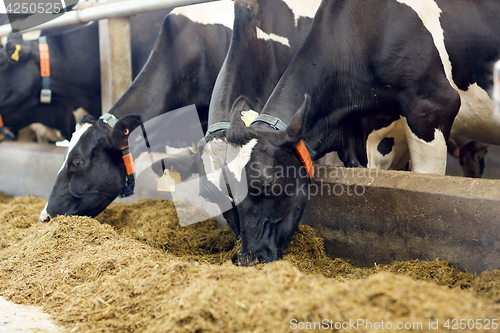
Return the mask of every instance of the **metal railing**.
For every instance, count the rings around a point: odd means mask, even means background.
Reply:
[[[51,21],[32,27],[32,22],[29,17],[24,21],[25,26],[31,28],[22,29],[22,26],[17,28],[24,32],[28,31],[48,29],[72,24],[85,23],[98,20],[110,18],[123,17],[155,10],[171,8],[222,0],[133,0],[95,6],[88,8],[70,11]],[[7,36],[12,30],[10,24],[0,26],[0,36]]]

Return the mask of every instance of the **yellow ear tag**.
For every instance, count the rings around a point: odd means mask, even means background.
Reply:
[[[249,111],[241,111],[241,119],[245,124],[246,127],[249,127],[252,122],[256,119],[259,114],[258,112],[251,110],[247,110]]]
[[[11,59],[17,62],[19,61],[19,52],[21,49],[21,45],[17,44],[15,46],[15,50],[11,57]]]
[[[160,191],[165,191],[174,192],[175,190],[175,183],[177,183],[181,182],[181,178],[180,173],[179,173],[175,171],[170,171],[165,169],[162,177],[157,177],[157,190]]]

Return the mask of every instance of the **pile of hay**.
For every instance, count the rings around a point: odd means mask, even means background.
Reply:
[[[17,303],[39,305],[72,332],[262,332],[318,331],[348,323],[359,332],[379,327],[384,321],[384,326],[410,323],[416,331],[429,331],[429,324],[438,321],[438,332],[449,331],[444,326],[448,319],[497,319],[500,313],[499,296],[500,277],[497,272],[486,272],[478,276],[464,273],[441,261],[424,262],[412,261],[365,269],[354,267],[340,259],[332,260],[325,255],[323,243],[309,226],[301,226],[287,250],[284,260],[257,267],[245,268],[235,266],[232,261],[238,249],[233,248],[235,240],[228,229],[218,229],[213,220],[183,228],[179,227],[172,203],[167,201],[143,200],[130,205],[113,204],[95,219],[83,217],[57,217],[46,225],[37,221],[39,213],[46,201],[28,196],[28,198],[0,198],[0,294]]]

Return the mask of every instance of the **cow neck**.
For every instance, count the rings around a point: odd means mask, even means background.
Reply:
[[[299,156],[299,158],[305,167],[310,180],[314,174],[314,169],[312,160],[316,154],[314,150],[308,146],[304,140],[300,140],[296,146],[295,145],[295,150]],[[280,119],[271,115],[267,114],[260,114],[251,124],[258,122],[263,122],[267,124],[276,130],[284,130],[287,128],[287,124]]]
[[[50,89],[50,57],[49,48],[46,36],[40,36],[38,40],[39,53],[40,63],[40,71],[42,83],[42,87],[40,95],[40,103],[50,104],[51,102],[52,93]]]
[[[129,149],[128,145],[120,148],[122,155],[122,159],[127,173],[125,183],[121,193],[120,192],[120,197],[126,197],[130,196],[134,194],[135,180],[134,171],[135,173],[135,168],[132,156]],[[118,121],[116,117],[113,114],[107,113],[98,118],[106,124],[107,124],[112,130]]]
[[[83,26],[60,33],[47,36],[47,42],[50,49],[50,88],[52,92],[52,100],[56,99],[69,102],[74,106],[79,106],[91,113],[97,113],[101,114],[101,101],[99,67],[99,53],[98,42],[94,42],[94,35],[97,41],[98,32],[97,23]],[[81,66],[83,60],[86,66]]]

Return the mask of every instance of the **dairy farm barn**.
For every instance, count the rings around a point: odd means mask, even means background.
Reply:
[[[133,0],[105,3],[69,1],[32,7],[6,3],[1,19],[0,94],[0,332],[338,332],[405,331],[416,332],[499,331],[500,303],[500,183],[499,179],[500,101],[500,43],[499,2],[491,1],[335,0],[237,0],[233,1]]]

